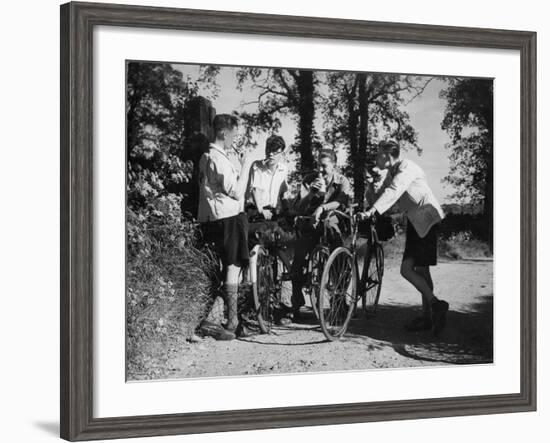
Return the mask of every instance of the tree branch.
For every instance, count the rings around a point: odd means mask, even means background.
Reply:
[[[422,94],[428,85],[434,78],[435,77],[431,77],[420,87],[415,87],[416,93],[412,98],[408,100],[405,104],[406,105],[410,104],[411,102]]]

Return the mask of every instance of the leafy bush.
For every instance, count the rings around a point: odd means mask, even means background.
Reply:
[[[487,218],[480,214],[476,215],[470,214],[447,214],[441,223],[439,230],[441,237],[446,238],[450,238],[460,233],[468,232],[471,237],[480,240],[484,242],[488,242],[491,229],[492,220],[488,222]]]
[[[478,239],[469,231],[462,231],[448,236],[438,235],[438,257],[448,259],[461,259],[484,258],[492,257],[492,253],[488,243]],[[405,246],[406,237],[404,233],[400,233],[389,241],[383,243],[384,253],[387,260],[401,260]]]
[[[179,213],[179,199],[174,196],[166,196],[153,201],[149,210],[133,211],[129,210],[128,223],[127,301],[127,362],[128,374],[133,378],[147,374],[151,375],[162,366],[160,363],[170,348],[169,344],[190,337],[200,322],[206,315],[213,298],[214,272],[216,263],[212,256],[197,248],[196,227],[192,221],[183,221]]]
[[[446,238],[441,238],[439,242],[439,256],[452,259],[484,258],[488,257],[492,257],[492,253],[488,243],[475,238],[471,231],[463,231],[452,235],[451,235]]]

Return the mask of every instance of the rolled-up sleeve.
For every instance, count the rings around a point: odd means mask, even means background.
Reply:
[[[248,184],[248,191],[251,192],[255,189],[258,189],[258,167],[257,162],[254,162],[251,167]]]
[[[387,181],[380,194],[373,206],[379,214],[382,214],[392,207],[409,187],[415,178],[414,174],[410,173],[407,169],[399,169],[392,179]]]

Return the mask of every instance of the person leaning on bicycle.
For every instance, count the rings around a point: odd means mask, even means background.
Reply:
[[[406,329],[415,331],[432,329],[433,334],[437,337],[445,325],[446,317],[449,306],[447,302],[436,297],[433,291],[433,283],[429,267],[437,264],[437,227],[445,215],[428,184],[424,171],[415,163],[410,160],[401,158],[399,144],[391,140],[379,143],[376,161],[378,169],[387,170],[386,178],[378,192],[367,196],[367,203],[374,202],[370,208],[362,216],[369,217],[376,213],[383,214],[396,203],[407,216],[406,242],[401,267],[401,275],[422,294],[423,315],[415,318],[407,325]]]
[[[352,199],[352,190],[349,180],[343,175],[336,171],[336,153],[331,149],[322,149],[319,154],[318,161],[318,171],[308,175],[303,179],[294,209],[298,215],[312,216],[307,223],[297,227],[297,237],[294,249],[294,257],[291,269],[292,281],[292,308],[294,320],[299,320],[300,314],[300,309],[305,303],[302,289],[305,283],[304,268],[306,264],[306,257],[314,248],[319,243],[324,224],[326,228],[333,248],[342,244],[342,232],[338,218],[334,216],[326,217],[322,220],[323,216],[334,209],[344,209]]]

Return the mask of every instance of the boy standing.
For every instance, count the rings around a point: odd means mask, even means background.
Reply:
[[[224,329],[213,334],[216,339],[233,339],[238,325],[237,303],[240,268],[247,263],[249,255],[248,244],[248,221],[243,211],[245,194],[251,162],[251,155],[244,155],[241,169],[228,157],[233,150],[233,143],[237,134],[238,124],[236,117],[226,114],[220,114],[215,117],[213,123],[215,140],[199,161],[199,195],[198,220],[202,228],[204,240],[213,244],[222,261],[224,273],[224,290],[228,313],[228,321]]]

